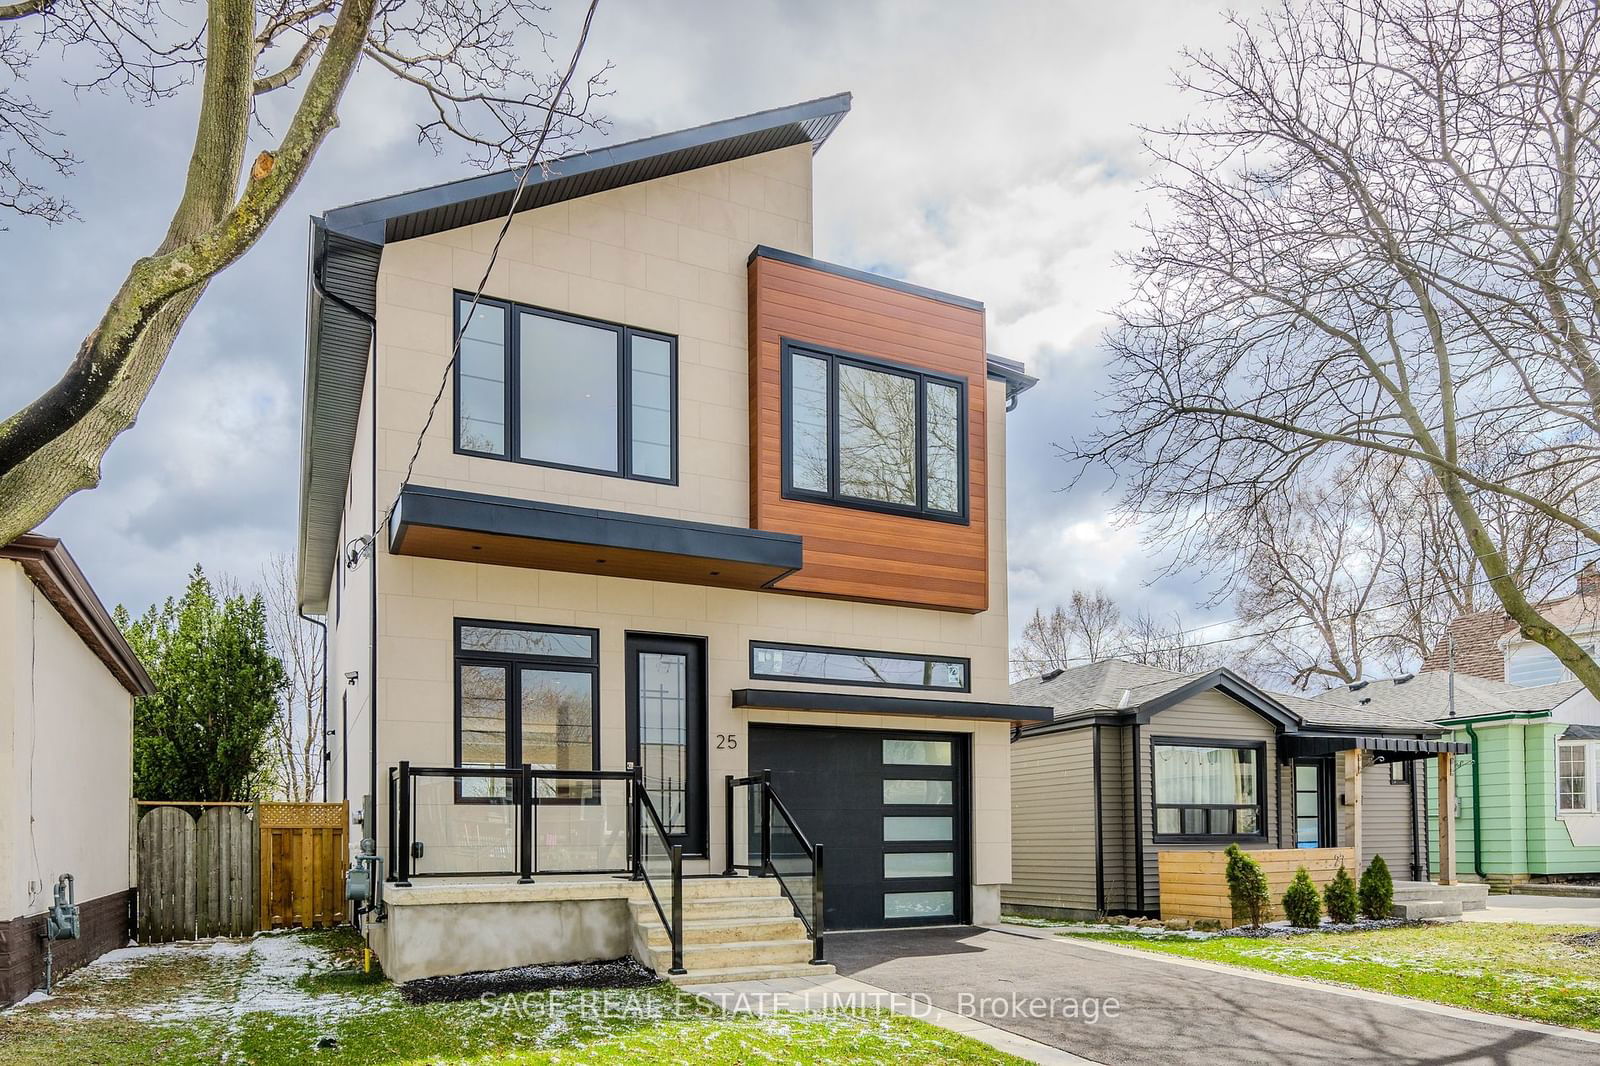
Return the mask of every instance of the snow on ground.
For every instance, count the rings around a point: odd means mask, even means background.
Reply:
[[[174,961],[196,970],[196,979],[185,983],[183,991],[108,1011],[92,1006],[40,1006],[49,1013],[80,1018],[118,1016],[141,1022],[166,1023],[205,1019],[238,1018],[251,1013],[272,1013],[323,1022],[398,1006],[398,998],[387,987],[356,995],[344,991],[315,993],[300,987],[299,978],[337,968],[328,952],[296,934],[259,934],[253,938],[136,946],[113,950],[63,980],[57,992],[79,993],[71,998],[80,1004],[94,1001],[94,985],[103,982],[124,983],[153,961]]]

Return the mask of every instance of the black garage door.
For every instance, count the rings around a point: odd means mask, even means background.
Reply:
[[[752,725],[750,771],[772,770],[774,790],[810,840],[825,846],[825,928],[829,930],[958,923],[968,921],[967,737],[959,734],[894,732],[843,728]]]

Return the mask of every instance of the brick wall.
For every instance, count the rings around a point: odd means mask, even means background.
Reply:
[[[111,950],[125,945],[130,936],[130,914],[133,891],[129,890],[79,904],[81,931],[79,939],[57,941],[54,945],[54,973],[57,980]],[[46,916],[39,914],[0,922],[0,1008],[14,1004],[43,984],[44,946],[41,938]]]

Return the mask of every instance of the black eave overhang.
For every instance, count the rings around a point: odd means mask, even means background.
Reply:
[[[409,528],[421,526],[650,552],[756,565],[789,571],[798,570],[804,561],[801,536],[678,520],[663,517],[607,511],[409,484],[403,487],[389,529],[391,551],[399,551]]]
[[[1470,754],[1470,743],[1443,740],[1383,735],[1309,733],[1295,733],[1284,736],[1280,748],[1280,758],[1284,761],[1297,757],[1311,757],[1353,750],[1371,752],[1379,756],[1379,761],[1397,761],[1426,758],[1442,754]]]
[[[972,701],[895,697],[809,690],[765,689],[737,689],[732,692],[732,705],[736,708],[746,707],[787,710],[804,710],[832,713],[853,713],[948,718],[985,719],[1037,723],[1050,721],[1054,713],[1052,707]]]

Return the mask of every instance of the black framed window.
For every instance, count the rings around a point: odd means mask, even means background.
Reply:
[[[966,385],[964,379],[835,350],[785,341],[783,348],[783,489],[785,497],[820,500],[840,505],[959,522],[968,520]]]
[[[599,769],[598,631],[589,629],[458,619],[456,623],[456,697],[455,766],[466,768],[530,767],[547,771]],[[510,797],[504,780],[484,778],[462,782],[459,797],[465,800],[504,801]],[[537,796],[541,801],[589,798],[589,782],[541,781]]]
[[[1266,809],[1265,744],[1258,742],[1152,737],[1152,783],[1156,841],[1264,839],[1267,831]]]
[[[672,336],[518,304],[481,299],[467,322],[472,297],[458,293],[455,300],[456,329],[461,341],[455,373],[455,450],[460,453],[671,484],[677,481],[677,341]]]
[[[910,653],[870,651],[775,642],[752,641],[750,645],[750,675],[754,679],[821,682],[830,684],[927,689],[970,692],[970,659],[953,656],[927,656]]]

